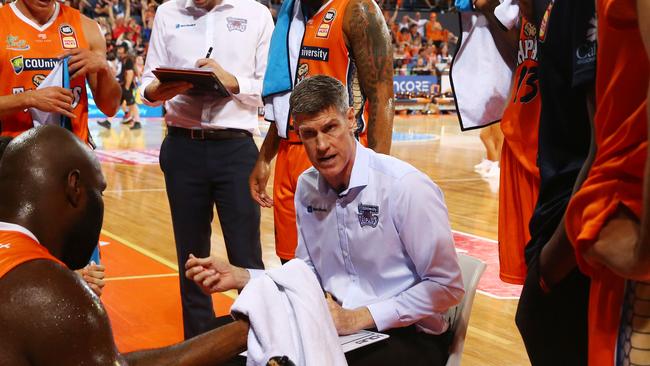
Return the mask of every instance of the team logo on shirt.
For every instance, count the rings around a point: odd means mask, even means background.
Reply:
[[[30,48],[29,44],[24,40],[20,40],[18,36],[8,35],[6,39],[6,49],[11,50],[18,51],[22,51],[29,50]]]
[[[24,59],[22,55],[12,58],[10,61],[14,70],[15,74],[19,74],[23,71],[24,67]]]
[[[321,38],[328,38],[329,33],[331,26],[331,25],[327,23],[324,23],[320,25],[317,32],[316,37]]]
[[[45,80],[46,76],[42,74],[37,74],[33,76],[32,80],[33,84],[37,87]]]
[[[6,243],[4,244],[0,244],[0,249],[9,249],[11,248],[11,244],[10,243]]]
[[[303,63],[299,65],[297,70],[296,85],[303,81],[308,74],[309,70],[309,66],[307,63]]]
[[[227,23],[227,27],[230,32],[234,31],[234,30],[238,31],[243,32],[246,30],[247,26],[247,20],[242,18],[226,17]]]
[[[331,23],[335,18],[336,14],[336,10],[334,9],[330,9],[325,15],[323,19],[323,22],[327,23]]]
[[[526,23],[526,24],[524,27],[524,33],[526,38],[533,38],[537,35],[537,31],[535,25],[531,23]]]
[[[378,217],[379,211],[379,207],[375,205],[370,205],[358,204],[358,216],[359,222],[361,227],[368,226],[374,228],[377,226],[379,218]]]
[[[78,44],[76,35],[74,29],[68,24],[62,24],[59,28],[59,32],[63,49],[73,49],[78,48]]]
[[[24,87],[13,87],[12,89],[12,93],[15,94],[19,94],[25,91]]]

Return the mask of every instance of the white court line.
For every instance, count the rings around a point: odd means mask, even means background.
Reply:
[[[165,191],[165,188],[152,188],[148,189],[127,189],[109,190],[105,190],[104,193],[127,193],[148,192],[161,192]]]
[[[494,299],[501,300],[519,300],[520,297],[514,296],[498,296],[482,290],[477,289],[476,291],[481,294]]]
[[[464,232],[456,230],[452,230],[452,232],[471,237],[477,239],[485,240],[493,243],[497,243],[498,241],[480,236]]]

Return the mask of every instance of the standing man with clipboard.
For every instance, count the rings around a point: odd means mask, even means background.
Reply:
[[[252,0],[172,0],[160,6],[155,17],[141,91],[145,104],[155,106],[165,103],[168,133],[161,146],[160,163],[165,179],[172,217],[179,269],[183,267],[190,253],[201,257],[210,255],[211,220],[216,205],[230,262],[238,266],[263,268],[260,240],[260,210],[249,195],[247,182],[258,155],[258,150],[252,138],[252,134],[258,134],[257,109],[261,106],[262,80],[266,67],[269,43],[273,29],[273,21],[268,8]],[[215,326],[211,298],[190,281],[180,276],[185,339],[202,333]],[[183,81],[161,82],[151,72],[161,66],[172,68],[210,68],[230,93],[228,97],[218,97],[216,92],[187,93],[192,85]],[[205,52],[212,47],[213,51],[204,59]]]

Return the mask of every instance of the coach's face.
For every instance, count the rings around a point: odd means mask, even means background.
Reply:
[[[298,129],[298,133],[311,162],[331,187],[340,192],[348,187],[356,150],[356,142],[353,135],[355,124],[353,108],[349,108],[347,113],[342,113],[334,107],[329,108],[317,114],[298,114],[294,116],[295,124]]]

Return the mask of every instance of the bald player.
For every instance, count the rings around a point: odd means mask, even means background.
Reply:
[[[87,262],[98,240],[103,218],[103,204],[102,193],[106,185],[99,163],[90,150],[70,132],[57,126],[46,126],[33,129],[15,138],[8,146],[0,164],[0,192],[3,198],[0,202],[0,293],[4,294],[0,306],[0,365],[171,365],[213,365],[221,363],[245,349],[248,326],[244,321],[239,321],[179,344],[165,348],[121,355],[116,348],[107,315],[101,303],[88,286],[71,270],[83,267]]]

